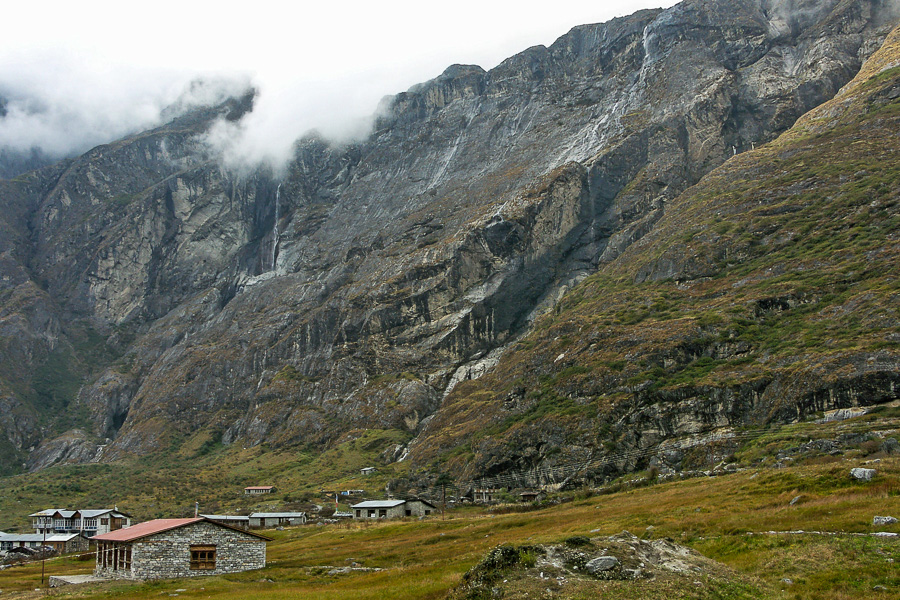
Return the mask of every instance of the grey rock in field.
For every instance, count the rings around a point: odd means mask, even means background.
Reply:
[[[588,571],[593,574],[596,574],[609,571],[619,566],[620,564],[619,560],[613,556],[601,556],[587,562],[585,566]]]
[[[888,438],[882,443],[881,447],[881,451],[887,454],[900,454],[900,442],[895,438]]]
[[[875,516],[873,519],[873,525],[876,526],[890,525],[898,522],[897,518],[890,516]]]
[[[859,481],[867,482],[872,480],[876,474],[876,470],[872,469],[860,468],[855,468],[850,471],[850,476]]]

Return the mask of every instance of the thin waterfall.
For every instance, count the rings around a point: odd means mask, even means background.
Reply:
[[[280,206],[280,196],[281,182],[276,189],[275,210],[275,216],[274,220],[272,241],[271,262],[271,270],[275,271],[279,240],[279,228]]]

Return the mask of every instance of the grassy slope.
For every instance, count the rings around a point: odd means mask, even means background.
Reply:
[[[271,532],[267,569],[229,576],[137,584],[117,583],[62,590],[67,597],[110,597],[151,598],[176,592],[187,598],[337,598],[382,599],[442,598],[487,551],[498,544],[558,543],[573,535],[611,535],[626,529],[642,536],[652,524],[654,537],[670,537],[724,563],[726,567],[698,574],[668,576],[636,584],[591,581],[572,577],[554,597],[569,598],[625,597],[762,598],[830,599],[892,597],[900,587],[900,574],[893,561],[900,560],[900,540],[846,535],[746,535],[750,532],[795,530],[870,533],[872,515],[900,514],[900,458],[885,458],[877,465],[878,475],[871,483],[852,482],[848,470],[863,463],[859,458],[848,457],[824,464],[819,461],[781,469],[752,469],[726,476],[671,482],[608,495],[569,494],[568,502],[536,511],[486,514],[473,507],[454,512],[447,519],[297,528]],[[0,571],[0,585],[5,597],[28,597],[39,582],[39,564]],[[534,573],[520,568],[504,574],[506,598],[540,597],[547,584]],[[48,574],[89,573],[92,563],[68,558],[47,562]],[[354,562],[385,571],[330,576],[321,566],[347,566]],[[873,595],[875,585],[886,586],[887,593]],[[879,529],[900,532],[899,525]]]
[[[372,497],[381,497],[387,480],[404,473],[403,465],[382,465],[378,458],[382,451],[406,440],[404,432],[367,430],[350,432],[332,449],[319,453],[296,450],[272,450],[264,446],[244,449],[237,446],[224,447],[205,431],[186,441],[175,440],[177,448],[153,456],[107,464],[65,465],[57,466],[35,473],[4,478],[0,502],[0,531],[26,531],[30,524],[25,516],[43,507],[109,507],[115,505],[139,519],[192,516],[196,500],[204,513],[244,513],[285,505],[306,509],[310,501],[322,504],[326,502],[320,490],[364,489]],[[245,497],[241,491],[248,485],[276,485],[277,493],[260,497]],[[361,476],[359,469],[375,465],[379,472],[372,476]]]
[[[717,389],[747,394],[763,388],[761,403],[768,411],[751,416],[759,423],[797,412],[797,401],[842,382],[857,382],[877,374],[895,377],[900,354],[900,285],[895,272],[900,260],[900,101],[893,92],[900,84],[900,33],[894,32],[883,48],[839,97],[806,116],[788,133],[765,147],[735,157],[671,204],[655,230],[566,296],[553,313],[538,321],[535,331],[517,344],[490,376],[460,385],[448,399],[419,448],[419,465],[450,459],[459,468],[479,462],[485,466],[503,445],[555,432],[569,444],[615,443],[616,433],[591,437],[620,406],[656,398],[687,398]],[[504,402],[519,394],[515,408],[504,407]]]

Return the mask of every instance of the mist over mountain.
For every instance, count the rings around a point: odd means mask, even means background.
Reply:
[[[395,0],[377,5],[351,0],[340,5],[287,6],[265,0],[236,19],[232,11],[212,11],[204,6],[161,0],[152,11],[108,7],[90,14],[63,4],[50,10],[23,3],[10,7],[5,16],[14,24],[0,43],[0,98],[5,98],[7,112],[0,120],[0,152],[10,164],[34,165],[32,154],[54,160],[76,156],[94,147],[170,121],[173,106],[210,106],[253,86],[257,93],[255,109],[239,123],[219,123],[209,140],[228,167],[251,170],[264,164],[281,170],[293,156],[294,141],[313,130],[333,140],[346,141],[367,136],[380,99],[432,76],[454,61],[476,62],[490,68],[519,49],[556,38],[585,14],[587,20],[602,20],[646,6],[649,0],[619,0],[599,6],[576,0],[563,0],[552,13],[524,5],[511,12],[501,6],[460,0],[451,12],[424,8],[408,0]],[[167,32],[166,43],[159,43],[159,31]]]

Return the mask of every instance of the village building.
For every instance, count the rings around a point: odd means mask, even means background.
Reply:
[[[522,502],[534,502],[539,500],[541,496],[541,493],[537,491],[524,491],[519,494],[520,498]]]
[[[131,516],[115,509],[108,509],[70,510],[66,509],[47,509],[31,514],[34,529],[37,534],[57,534],[82,533],[87,537],[91,537],[131,526]]]
[[[360,473],[365,476],[369,476],[374,474],[378,471],[375,467],[368,467],[360,469]]]
[[[278,490],[273,486],[250,486],[244,488],[244,495],[257,495],[273,493]]]
[[[36,549],[45,545],[62,554],[76,552],[86,552],[89,548],[89,539],[82,534],[77,532],[66,534],[0,534],[0,550],[9,550],[20,547]]]
[[[250,516],[230,515],[198,515],[210,520],[242,529],[249,529],[250,525]]]
[[[307,521],[307,516],[305,512],[258,512],[252,513],[249,517],[249,526],[263,528],[270,527],[304,525]]]
[[[265,566],[267,537],[200,517],[182,519],[158,519],[94,537],[97,547],[95,576],[119,579],[149,579],[174,578],[231,573],[263,568]]]
[[[428,516],[437,511],[437,507],[426,501],[418,499],[408,500],[384,500],[366,501],[351,506],[353,513],[354,519],[385,519]]]
[[[503,488],[475,488],[473,494],[473,501],[476,503],[491,503],[497,501],[501,493],[507,491]]]

